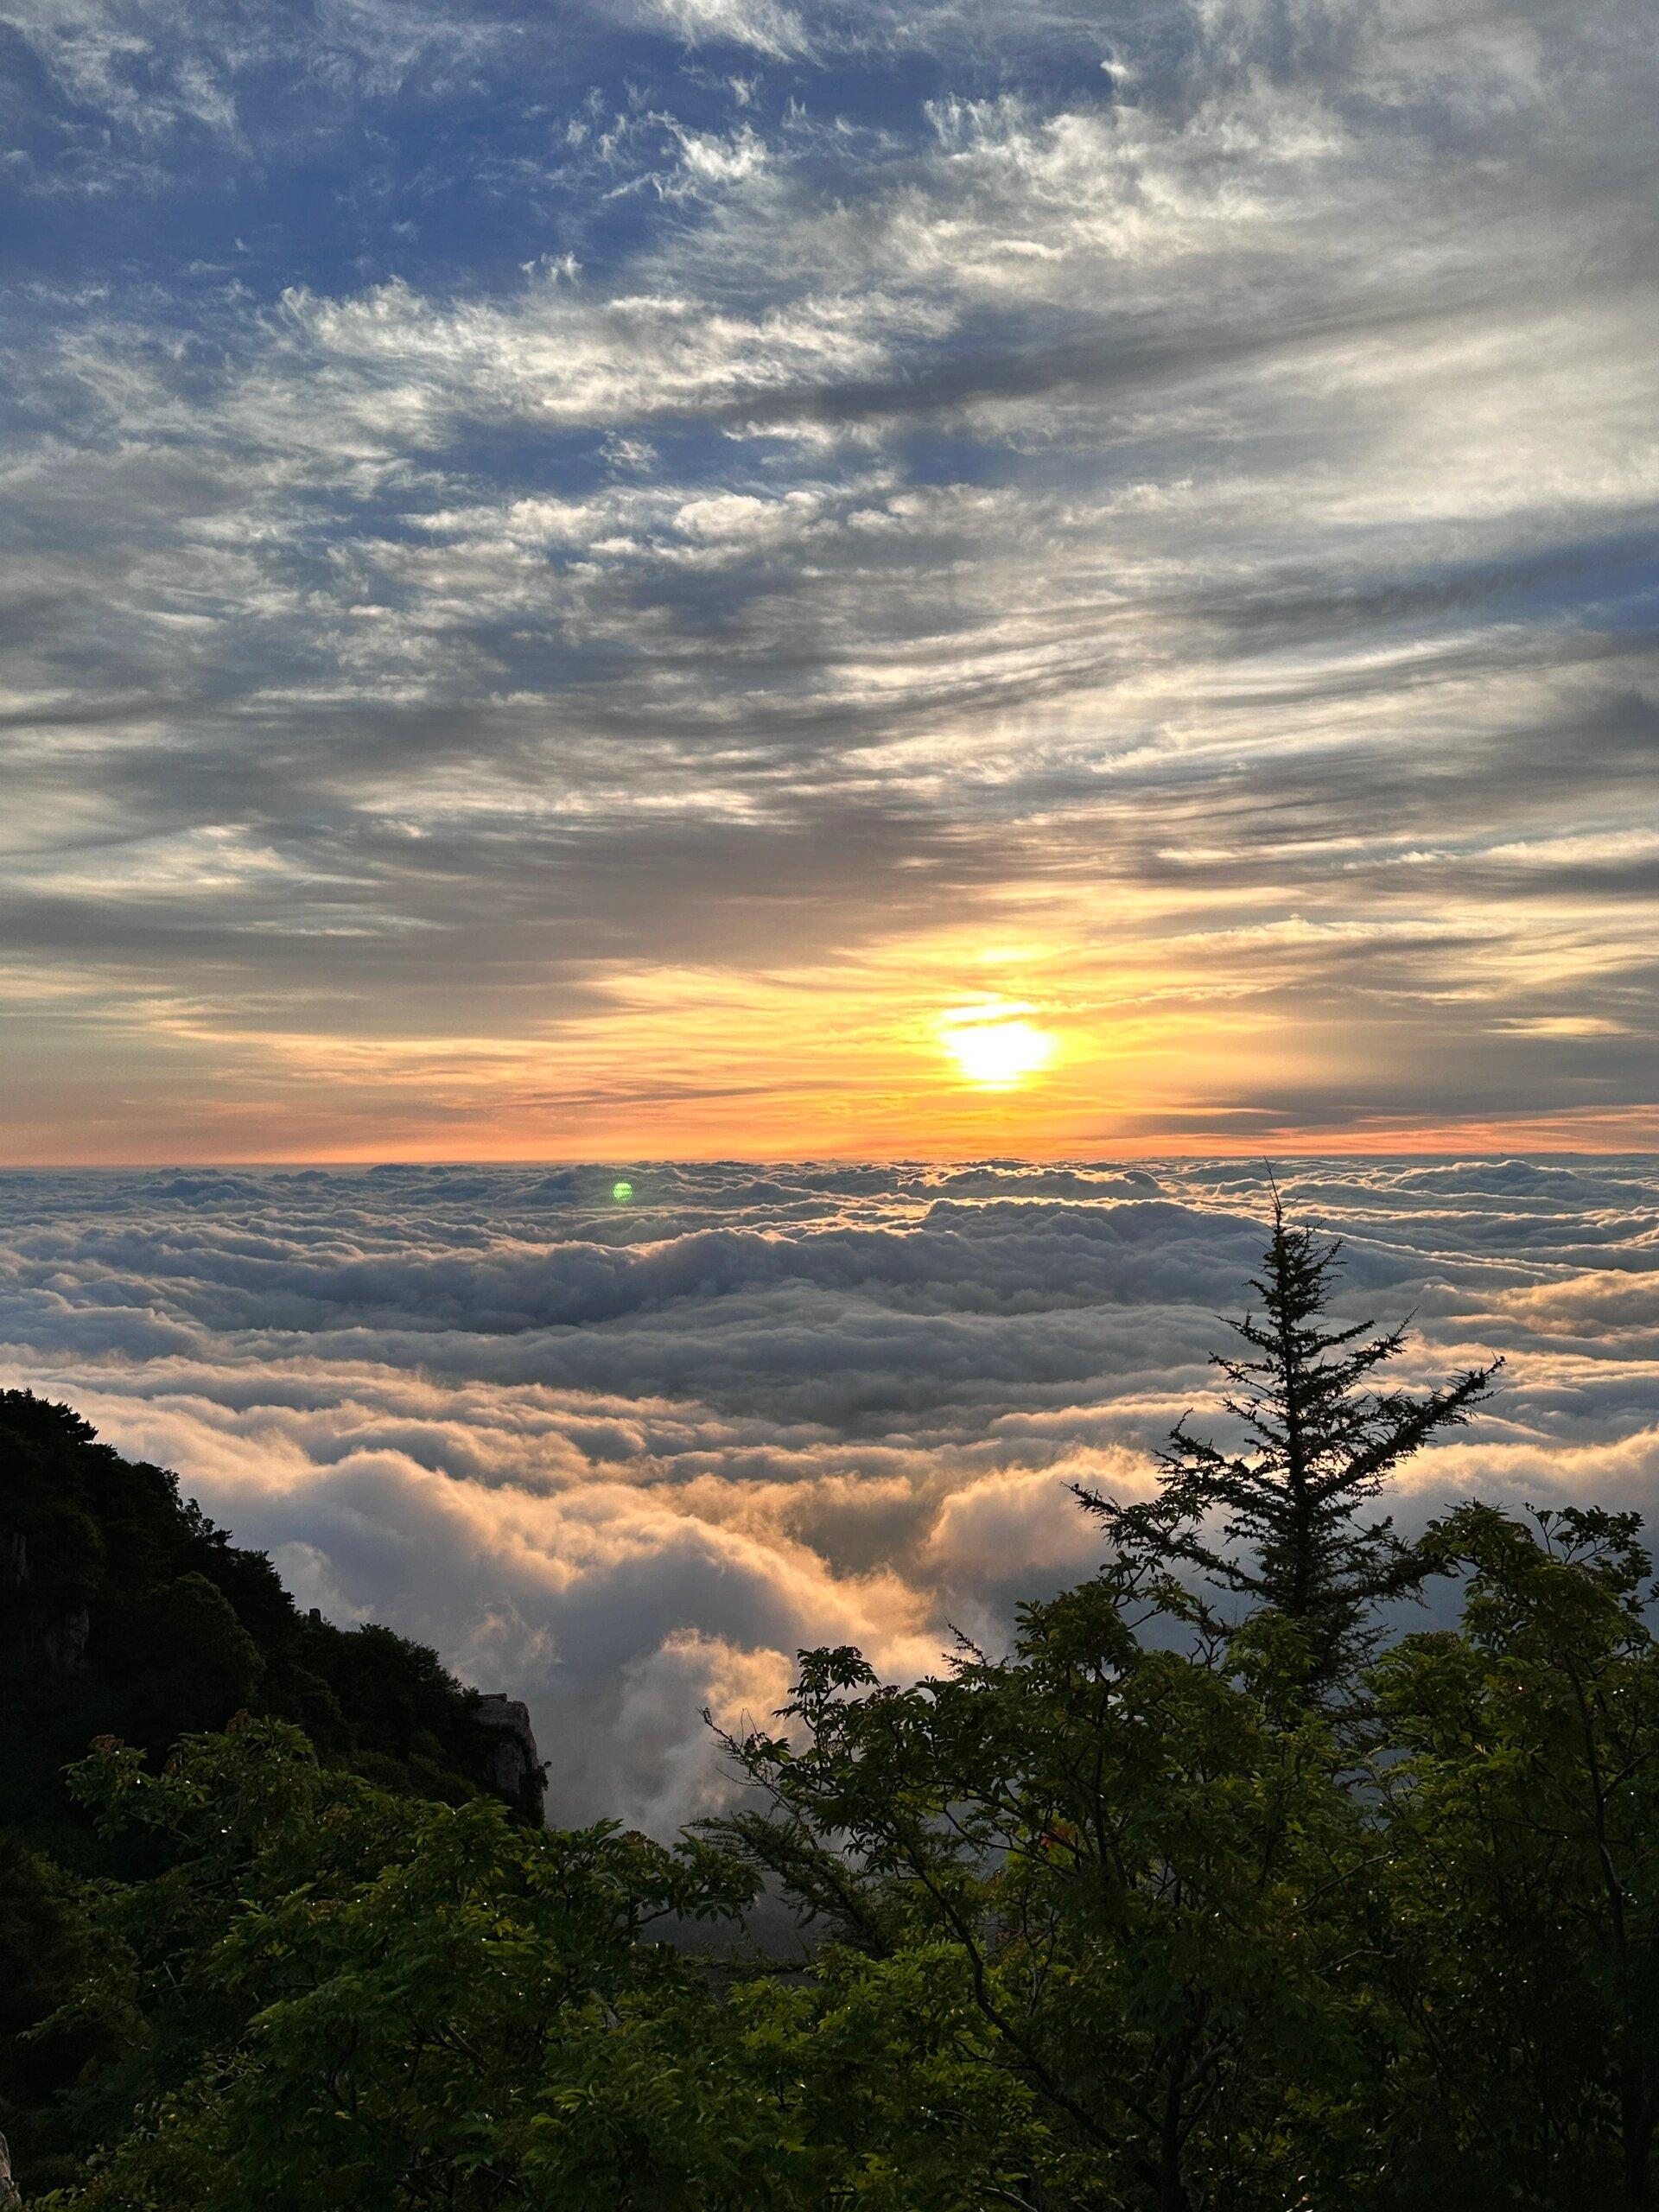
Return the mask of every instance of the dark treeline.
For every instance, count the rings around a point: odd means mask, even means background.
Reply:
[[[123,1684],[81,1673],[68,1728],[127,1694],[143,1719],[20,1762],[0,1902],[0,2099],[27,2204],[62,2212],[486,2212],[521,2205],[578,2212],[1407,2212],[1649,2206],[1659,2078],[1659,1664],[1636,1519],[1587,1509],[1524,1516],[1470,1503],[1407,1542],[1376,1503],[1403,1457],[1478,1408],[1490,1369],[1417,1395],[1386,1387],[1401,1337],[1326,1325],[1334,1248],[1276,1219],[1254,1311],[1224,1368],[1230,1441],[1174,1433],[1152,1502],[1085,1497],[1109,1540],[1098,1575],[1024,1611],[1007,1655],[963,1646],[937,1680],[884,1685],[853,1649],[805,1653],[778,1731],[726,1739],[740,1809],[668,1847],[615,1827],[545,1831],[477,1784],[462,1694],[431,1663],[422,1691],[354,1722],[351,1695],[283,1631],[235,1674],[236,1715],[203,1714],[190,1667],[128,1644]],[[745,1916],[761,1895],[795,1908],[804,1938],[787,1961],[745,1945]],[[1457,1622],[1380,1640],[1380,1612],[1433,1577]],[[173,1611],[238,1652],[225,1618],[197,1591]],[[19,1433],[73,1418],[27,1400],[7,1402]]]

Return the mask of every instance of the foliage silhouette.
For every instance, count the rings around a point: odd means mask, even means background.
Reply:
[[[1195,1569],[1212,1587],[1271,1609],[1296,1627],[1306,1644],[1301,1690],[1317,1700],[1339,1692],[1376,1647],[1377,1607],[1417,1589],[1431,1567],[1427,1556],[1396,1535],[1390,1517],[1362,1518],[1401,1463],[1441,1432],[1463,1424],[1489,1390],[1499,1363],[1469,1370],[1425,1395],[1374,1388],[1370,1379],[1402,1352],[1406,1329],[1373,1334],[1372,1322],[1332,1327],[1325,1322],[1341,1243],[1288,1224],[1275,1188],[1271,1236],[1260,1278],[1251,1280],[1262,1309],[1230,1324],[1248,1349],[1243,1355],[1213,1357],[1225,1380],[1224,1409],[1243,1431],[1243,1447],[1231,1452],[1188,1433],[1184,1416],[1160,1457],[1161,1487],[1153,1498],[1125,1503],[1079,1487],[1079,1502],[1100,1519],[1118,1553],[1175,1572]]]
[[[69,2171],[88,2137],[63,2117],[58,2091],[120,2047],[122,2032],[107,2007],[47,2031],[41,2025],[90,1942],[74,1876],[151,1874],[163,1863],[156,1837],[130,1831],[100,1843],[64,1788],[63,1771],[99,1734],[118,1735],[156,1760],[184,1734],[220,1727],[243,1708],[302,1724],[321,1756],[403,1792],[457,1802],[477,1796],[494,1740],[474,1719],[478,1695],[454,1681],[432,1652],[375,1624],[346,1631],[299,1610],[264,1554],[238,1547],[180,1491],[174,1474],[118,1455],[70,1408],[10,1390],[0,1394],[0,2124],[20,2171],[36,2177]]]

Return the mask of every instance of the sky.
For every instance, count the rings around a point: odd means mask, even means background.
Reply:
[[[1262,1249],[1268,1190],[1256,1163],[1183,1160],[1126,1164],[730,1166],[455,1167],[0,1173],[0,1387],[25,1386],[76,1405],[118,1447],[173,1468],[219,1523],[270,1554],[296,1598],[343,1625],[378,1619],[434,1645],[467,1681],[529,1701],[558,1823],[613,1815],[659,1834],[721,1802],[729,1783],[702,1716],[768,1725],[801,1647],[857,1643],[890,1680],[936,1670],[953,1626],[998,1647],[1020,1602],[1087,1577],[1101,1561],[1100,1534],[1068,1494],[1072,1480],[1128,1498],[1152,1491],[1154,1449],[1187,1409],[1193,1433],[1230,1441],[1209,1366]],[[1290,1162],[1281,1182],[1294,1217],[1344,1233],[1338,1318],[1413,1325],[1398,1376],[1419,1388],[1503,1354],[1502,1385],[1475,1421],[1407,1464],[1389,1502],[1407,1534],[1457,1498],[1648,1510],[1659,1472],[1659,1160],[1336,1160]]]
[[[1655,1142],[1653,942],[1659,878],[1655,14],[1642,0],[10,0],[0,32],[0,1147],[22,1164],[1628,1152]]]

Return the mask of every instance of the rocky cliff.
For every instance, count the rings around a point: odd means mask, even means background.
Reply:
[[[526,1820],[539,1821],[543,1818],[546,1770],[538,1751],[526,1705],[499,1693],[481,1695],[474,1709],[474,1719],[484,1738],[479,1773],[481,1784],[517,1808]]]

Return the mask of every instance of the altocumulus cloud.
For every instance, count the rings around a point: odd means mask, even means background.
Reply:
[[[0,898],[0,1015],[19,1035],[7,1104],[24,1158],[209,1156],[538,1151],[765,1149],[824,1144],[863,1084],[869,1149],[932,1141],[875,1125],[904,1022],[958,994],[976,950],[1027,939],[1073,1039],[1111,1033],[1122,1098],[1078,1080],[1043,1149],[1238,1127],[1357,1133],[1530,1120],[1533,1141],[1618,1143],[1651,1100],[1655,777],[1652,122],[1659,61],[1641,8],[1402,0],[1175,0],[1166,6],[591,0],[549,16],[509,1],[380,0],[251,12],[228,0],[22,0],[3,49],[10,70],[3,590],[7,875]],[[1166,1093],[1219,1020],[1236,1042],[1189,1096]],[[826,1084],[791,989],[843,1040]]]
[[[1090,1571],[1094,1540],[1065,1484],[1144,1484],[1161,1433],[1185,1408],[1214,1417],[1206,1358],[1259,1251],[1264,1191],[1258,1171],[1192,1161],[1147,1167],[644,1167],[628,1207],[610,1201],[611,1169],[10,1175],[0,1181],[0,1313],[5,1380],[70,1397],[121,1447],[175,1465],[213,1515],[273,1555],[300,1596],[341,1621],[380,1618],[431,1642],[466,1675],[528,1695],[552,1762],[556,1816],[613,1811],[660,1830],[717,1801],[722,1781],[700,1718],[769,1712],[802,1644],[858,1641],[884,1669],[912,1673],[935,1662],[953,1625],[995,1642],[1019,1599]],[[1659,1175],[1650,1160],[1300,1164],[1287,1186],[1293,1208],[1348,1236],[1347,1307],[1417,1320],[1413,1378],[1500,1350],[1510,1370],[1488,1417],[1412,1469],[1402,1520],[1462,1495],[1646,1506],[1659,1465]]]

